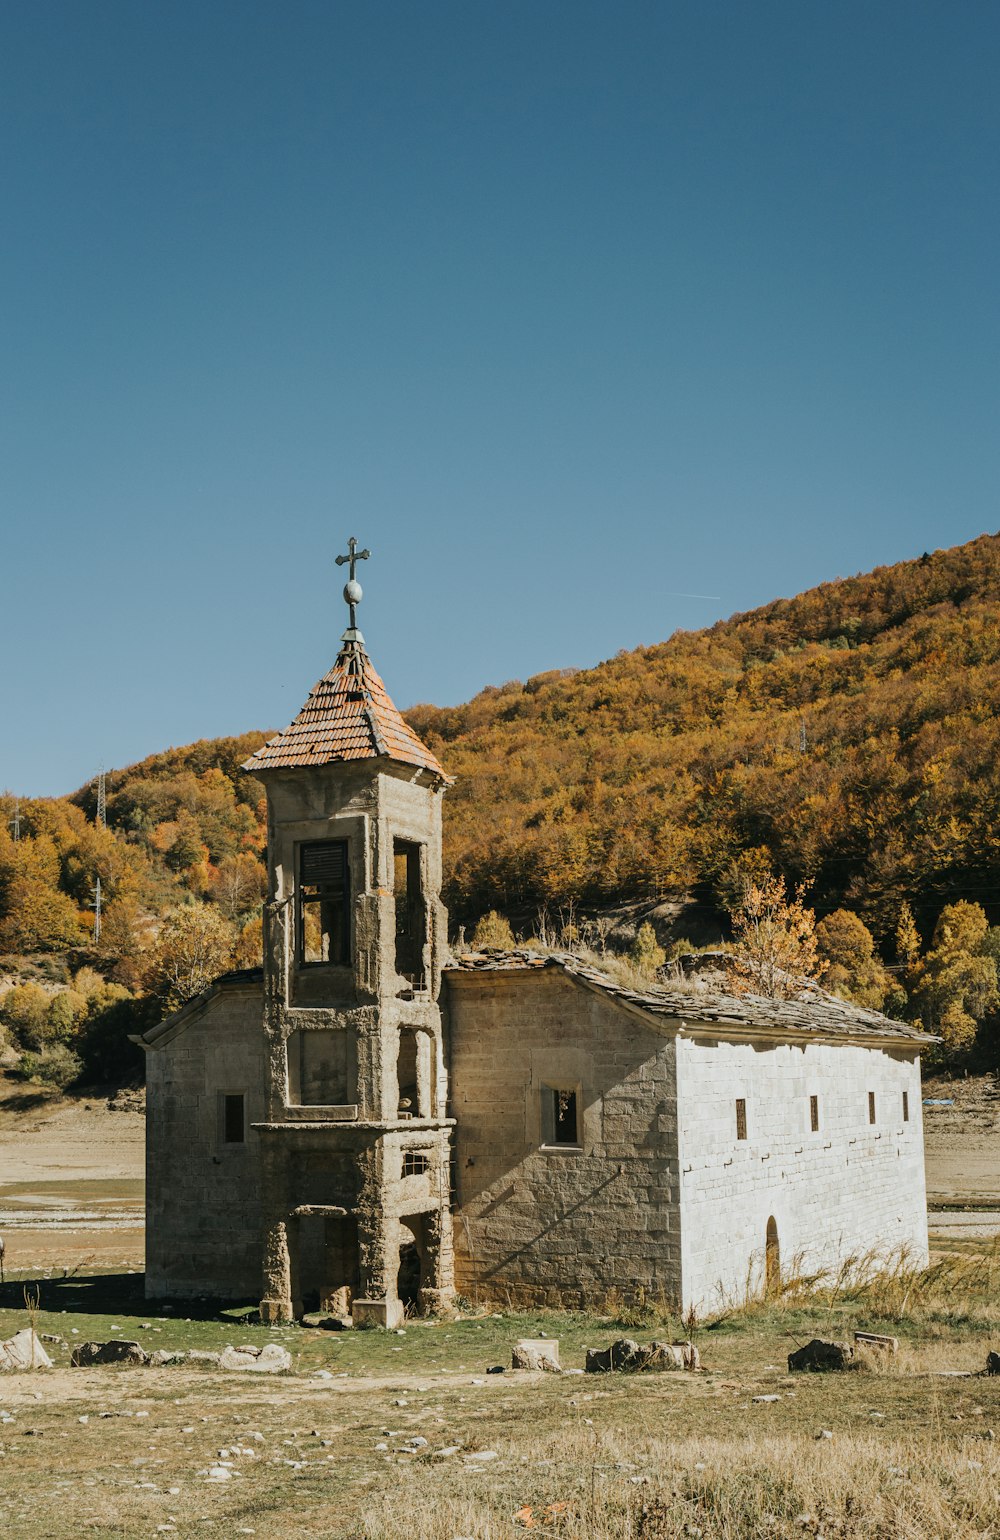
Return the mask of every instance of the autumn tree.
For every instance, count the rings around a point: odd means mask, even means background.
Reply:
[[[60,870],[58,853],[53,841],[47,836],[21,838],[16,843],[4,831],[0,836],[0,952],[49,951],[80,944],[85,934],[81,915],[75,904],[59,887]]]
[[[145,976],[146,989],[159,1000],[166,1011],[174,1011],[201,992],[215,979],[232,966],[234,929],[214,907],[203,904],[193,904],[173,912],[165,922],[149,956]]]
[[[823,985],[837,995],[868,1009],[882,1010],[892,986],[892,980],[876,953],[873,935],[860,918],[848,910],[838,909],[820,921],[816,927],[817,953],[823,964]]]
[[[653,979],[666,960],[666,953],[657,940],[653,926],[647,921],[640,926],[628,954],[629,962],[644,978]]]
[[[229,920],[235,922],[249,914],[260,905],[266,893],[266,873],[260,862],[251,853],[244,852],[224,858],[211,877],[209,884],[209,895]]]
[[[735,950],[727,969],[728,984],[738,993],[757,993],[773,998],[791,998],[800,993],[804,981],[819,979],[823,965],[818,956],[815,913],[804,905],[804,887],[796,887],[794,899],[787,896],[784,879],[772,876],[760,883],[748,882],[741,904],[731,912]]]
[[[954,1053],[966,1051],[973,1044],[979,1024],[1000,1006],[997,964],[987,918],[981,905],[963,900],[946,906],[941,912],[932,937],[931,946],[922,963],[914,992],[914,1002],[927,1029],[940,1034],[945,1049]]]

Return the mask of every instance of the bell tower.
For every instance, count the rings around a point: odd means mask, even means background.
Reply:
[[[264,1025],[267,1041],[266,1120],[262,1125],[263,1281],[262,1320],[292,1319],[311,1307],[394,1328],[409,1305],[427,1312],[449,1308],[453,1293],[447,1090],[439,1001],[441,968],[447,944],[446,913],[441,902],[441,801],[450,779],[395,708],[369,658],[355,615],[363,594],[355,566],[371,556],[352,539],[337,564],[350,564],[344,595],[350,618],[335,661],[290,726],[263,746],[242,768],[260,777],[266,789],[268,814],[268,892],[264,920]]]

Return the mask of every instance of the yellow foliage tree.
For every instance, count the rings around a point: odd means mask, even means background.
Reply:
[[[800,993],[804,980],[818,980],[824,967],[818,955],[815,913],[804,905],[804,887],[796,887],[794,898],[788,899],[784,879],[771,876],[760,883],[748,882],[741,904],[731,912],[735,949],[727,969],[728,985],[738,993],[757,993],[773,998],[791,998]]]

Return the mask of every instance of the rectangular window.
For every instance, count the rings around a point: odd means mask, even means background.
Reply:
[[[402,1175],[406,1177],[426,1174],[429,1168],[429,1161],[427,1155],[408,1150],[404,1152],[403,1159]]]
[[[222,1098],[222,1124],[223,1144],[244,1144],[246,1139],[245,1120],[245,1095],[241,1094],[224,1094]]]
[[[876,1099],[874,1091],[868,1092],[868,1120],[870,1125],[876,1124]]]
[[[902,1093],[902,1107],[903,1121],[905,1122],[909,1121],[909,1106],[908,1093],[905,1089]]]
[[[736,1111],[736,1136],[737,1140],[747,1140],[746,1100],[743,1098],[738,1098],[735,1103]]]
[[[299,847],[299,962],[305,964],[330,964],[347,965],[350,961],[349,872],[346,840],[305,843]]]
[[[543,1143],[552,1146],[578,1146],[580,1142],[578,1120],[578,1102],[576,1090],[545,1087],[543,1091]]]
[[[811,1131],[815,1132],[819,1131],[820,1124],[819,1117],[819,1100],[818,1095],[810,1095],[810,1123]]]
[[[423,955],[427,927],[421,880],[421,847],[413,843],[394,839],[394,892],[396,939],[395,969],[398,974],[419,989],[424,987]]]

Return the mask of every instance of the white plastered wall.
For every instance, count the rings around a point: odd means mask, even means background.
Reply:
[[[848,1257],[875,1254],[888,1257],[905,1249],[915,1262],[927,1262],[927,1231],[919,1057],[905,1044],[893,1049],[844,1042],[730,1041],[681,1034],[677,1040],[682,1295],[684,1306],[708,1313],[763,1289],[767,1219],[776,1221],[782,1272],[836,1270]],[[737,1140],[736,1099],[746,1101],[747,1139]],[[810,1096],[819,1097],[819,1131],[810,1130]],[[875,1092],[876,1122],[870,1125],[868,1092]],[[903,1091],[907,1093],[909,1121],[903,1119]]]

